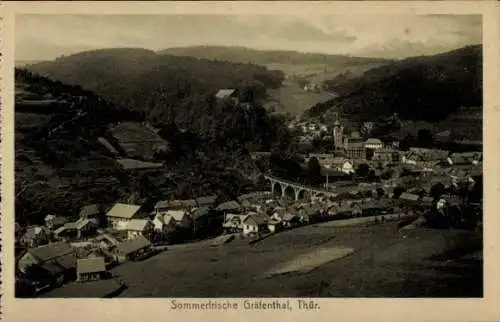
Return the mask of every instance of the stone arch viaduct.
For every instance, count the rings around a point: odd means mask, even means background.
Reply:
[[[273,194],[279,195],[286,198],[297,201],[302,200],[307,200],[313,197],[335,197],[337,193],[330,191],[315,188],[304,185],[272,176],[268,175],[264,175],[265,179],[271,184],[271,190]]]

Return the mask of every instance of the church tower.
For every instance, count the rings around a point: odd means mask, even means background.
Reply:
[[[336,119],[334,124],[333,133],[335,149],[335,151],[340,151],[343,147],[343,132],[344,128],[339,119],[338,113],[336,113]]]

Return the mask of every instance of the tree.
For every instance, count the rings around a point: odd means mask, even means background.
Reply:
[[[366,163],[362,163],[358,165],[355,171],[356,176],[362,178],[367,178],[369,175],[371,169],[370,169],[369,165],[365,164]]]
[[[321,166],[317,158],[315,157],[309,159],[307,167],[307,171],[306,178],[307,183],[314,185],[316,185],[322,182]]]
[[[434,198],[434,200],[438,200],[446,191],[446,189],[445,185],[439,182],[432,186],[430,192],[430,196]]]
[[[417,142],[418,146],[426,148],[428,147],[432,147],[433,143],[433,139],[431,131],[427,129],[421,129],[418,131],[417,138]]]

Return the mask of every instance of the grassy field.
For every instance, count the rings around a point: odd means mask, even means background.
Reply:
[[[128,287],[120,296],[125,297],[250,297],[254,296],[285,297],[289,296],[322,297],[482,297],[482,261],[472,256],[482,250],[482,234],[463,231],[449,231],[422,229],[407,232],[405,237],[398,232],[395,222],[369,226],[334,228],[322,224],[307,226],[277,234],[251,245],[243,242],[232,243],[210,248],[211,242],[206,242],[170,247],[168,251],[141,262],[130,262],[112,269]],[[339,259],[324,263],[305,273],[294,272],[270,277],[265,274],[274,268],[307,255],[319,248],[324,248],[347,247],[355,249],[354,253]]]
[[[281,88],[269,91],[269,93],[271,100],[270,104],[274,107],[277,112],[289,112],[295,114],[300,114],[311,107],[319,103],[327,101],[335,97],[333,94],[327,92],[315,93],[307,93],[295,83],[285,81]]]

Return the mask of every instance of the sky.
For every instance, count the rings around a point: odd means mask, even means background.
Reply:
[[[16,16],[15,41],[15,52],[16,60],[50,60],[60,56],[93,49],[127,47],[137,47],[155,50],[196,45],[241,46],[265,50],[288,50],[370,57],[397,58],[440,53],[467,45],[482,43],[482,21],[480,15],[327,15],[320,16],[276,15],[115,15],[23,14]]]

